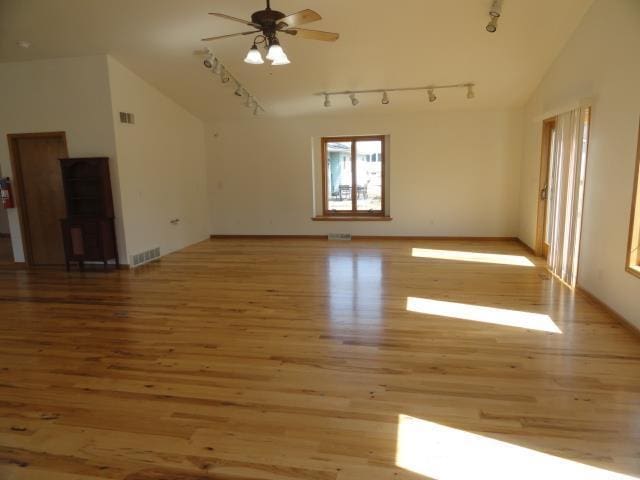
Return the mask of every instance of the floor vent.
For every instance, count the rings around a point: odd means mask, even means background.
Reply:
[[[349,241],[352,239],[352,235],[349,233],[332,233],[328,234],[328,240],[334,240]]]
[[[160,249],[161,248],[157,247],[146,251],[132,256],[131,265],[132,267],[136,267],[150,262],[160,257]]]

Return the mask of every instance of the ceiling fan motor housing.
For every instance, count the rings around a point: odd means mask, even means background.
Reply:
[[[283,13],[275,10],[268,9],[253,13],[251,19],[253,23],[260,25],[262,29],[265,36],[269,36],[275,33],[278,27],[279,20],[287,16]]]

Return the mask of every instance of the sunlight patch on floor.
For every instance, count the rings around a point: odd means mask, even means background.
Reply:
[[[412,297],[408,297],[406,307],[408,311],[425,314],[493,324],[556,333],[563,333],[548,315],[505,309],[426,299]]]
[[[412,248],[412,256],[418,258],[424,258],[471,262],[530,267],[536,266],[527,257],[519,255],[508,255],[460,251],[438,250],[418,248]]]
[[[577,480],[638,480],[638,478],[609,471],[547,454],[512,444],[405,415],[399,415],[398,422],[396,456],[396,466],[435,480],[467,480],[471,479],[504,480],[531,480],[554,479]]]

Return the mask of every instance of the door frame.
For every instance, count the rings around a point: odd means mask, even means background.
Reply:
[[[16,206],[18,213],[21,235],[26,266],[29,267],[33,266],[33,260],[32,243],[29,228],[29,214],[25,198],[24,178],[22,172],[21,163],[17,141],[21,139],[52,138],[62,140],[64,147],[65,156],[68,157],[68,148],[66,138],[66,134],[63,130],[53,132],[24,133],[16,134],[7,134],[7,140],[9,149],[12,171],[15,181],[13,184],[16,200]]]
[[[545,252],[545,240],[547,216],[548,188],[552,132],[556,125],[556,117],[544,119],[542,127],[540,167],[539,182],[537,192],[537,215],[536,238],[534,250],[535,255],[541,257],[546,257],[548,252]],[[547,189],[547,194],[546,198],[542,198],[542,192],[546,185]]]

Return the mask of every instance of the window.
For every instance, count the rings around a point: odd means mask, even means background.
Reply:
[[[634,184],[634,193],[632,201],[631,217],[629,239],[627,266],[627,270],[631,273],[640,277],[640,129],[639,131],[638,146],[635,177]]]
[[[369,136],[367,137],[338,137],[322,139],[323,177],[323,210],[324,216],[385,216],[385,136]]]

